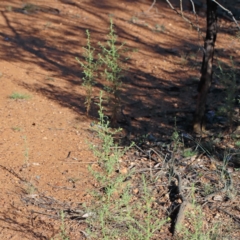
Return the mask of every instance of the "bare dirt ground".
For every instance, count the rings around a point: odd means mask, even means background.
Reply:
[[[104,41],[109,28],[109,17],[113,18],[119,42],[123,42],[130,51],[126,52],[126,57],[130,56],[125,69],[121,97],[124,114],[131,120],[131,126],[122,126],[127,133],[131,132],[131,140],[136,140],[140,136],[151,134],[160,141],[168,140],[173,132],[175,117],[177,117],[177,127],[181,130],[190,133],[202,57],[200,47],[204,45],[201,36],[170,9],[164,1],[158,1],[152,9],[148,11],[152,2],[146,0],[132,1],[128,0],[112,1],[70,0],[30,1],[40,8],[30,11],[23,10],[23,1],[0,1],[1,16],[0,21],[0,52],[1,56],[0,67],[0,129],[1,133],[0,148],[0,187],[1,191],[0,202],[0,239],[50,239],[57,236],[61,224],[58,213],[62,209],[76,209],[89,199],[88,191],[93,185],[93,180],[87,170],[87,165],[95,160],[88,147],[87,141],[92,141],[92,135],[89,131],[91,122],[97,118],[97,111],[94,107],[89,117],[86,116],[84,104],[85,92],[82,86],[82,76],[81,69],[74,57],[82,58],[83,48],[86,43],[85,29],[90,29],[93,44]],[[229,59],[232,55],[238,69],[240,47],[235,24],[223,18],[220,22],[221,26],[217,41],[215,60],[220,59],[224,67],[230,67]],[[227,239],[239,239],[239,208],[231,215],[216,210],[208,215],[208,219],[216,218],[234,222],[233,233]],[[79,231],[85,229],[84,222],[67,219],[67,229],[70,239],[84,239],[84,235]],[[218,86],[218,78],[215,76],[208,103],[208,110],[215,110],[221,99],[221,90]],[[16,100],[8,98],[14,92],[30,95],[30,99]],[[170,239],[171,235],[168,224],[156,239]],[[225,128],[209,124],[209,128],[216,133],[224,133]],[[222,140],[222,145],[235,148],[234,143],[227,137]],[[103,84],[99,81],[94,90],[94,96],[98,96]],[[205,19],[200,16],[199,21],[204,37]],[[186,15],[194,20],[193,14],[188,11]],[[239,175],[237,171],[233,178],[239,181]],[[237,196],[234,205],[239,204]],[[237,184],[236,189],[238,195],[239,188]]]

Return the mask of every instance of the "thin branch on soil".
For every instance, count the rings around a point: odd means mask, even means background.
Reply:
[[[196,14],[195,5],[193,1],[191,0],[190,1],[192,5],[192,9],[194,14],[196,18],[196,24],[198,35],[199,45],[201,45],[200,42],[200,36],[201,36],[203,40],[203,35],[199,27],[198,15]]]
[[[34,214],[39,214],[47,216],[50,218],[56,219],[60,219],[60,216],[56,216],[54,215],[48,214],[41,212],[33,210],[31,210],[32,215],[33,214],[36,213]]]
[[[70,164],[72,163],[75,164],[94,164],[98,162],[65,162]]]
[[[81,230],[80,229],[80,233],[82,233],[86,239],[88,238],[88,234],[85,232]]]
[[[232,18],[239,30],[240,30],[240,27],[237,21],[233,15],[231,11],[221,5],[221,4],[214,0],[211,0],[214,2],[222,9],[228,13]]]
[[[135,144],[135,147],[139,150],[144,154],[145,154],[145,156],[149,158],[149,159],[154,161],[155,162],[159,163],[159,161],[151,156],[151,152],[154,152],[161,160],[161,161],[165,162],[165,158],[164,160],[163,157],[159,154],[161,153],[159,153],[155,150],[151,148],[147,151],[142,150],[140,147]]]
[[[132,173],[136,173],[149,172],[155,170],[160,170],[163,168],[153,168],[155,169],[151,168],[143,168],[141,169],[136,170]]]
[[[156,3],[156,0],[153,0],[153,2],[149,8],[146,12],[150,12],[152,8],[153,8]]]
[[[25,179],[24,179],[20,176],[14,171],[11,169],[9,169],[2,165],[0,165],[0,169],[1,168],[6,171],[13,175],[20,180],[25,183],[30,183]]]
[[[217,209],[223,212],[228,215],[237,222],[240,223],[240,218],[225,210],[226,209],[219,208]]]
[[[166,0],[166,1],[172,10],[173,10],[180,16],[188,23],[194,28],[197,30],[200,35],[201,33],[202,38],[203,37],[201,31],[200,32],[198,24],[197,26],[190,21],[189,19],[184,16],[182,12],[181,13],[176,9],[175,9],[169,0]],[[194,3],[190,0],[192,3],[193,5]],[[201,47],[200,47],[201,49],[203,48]]]
[[[183,196],[182,191],[182,180],[180,174],[176,172],[174,166],[170,169],[174,177],[177,179],[178,183],[177,187],[178,189],[178,193],[180,198],[182,202],[179,209],[175,222],[174,226],[174,230],[173,234],[176,235],[178,232],[178,226],[181,226],[184,220],[185,214],[185,213],[187,210],[191,205],[189,201]]]
[[[48,183],[47,185],[48,185],[53,188],[61,189],[74,191],[78,190],[75,188],[71,188],[64,186],[60,187],[62,186],[57,187],[59,186],[54,186]]]

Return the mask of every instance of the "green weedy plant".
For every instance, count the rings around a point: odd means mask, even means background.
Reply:
[[[119,91],[122,84],[121,78],[122,76],[121,57],[120,52],[124,44],[124,43],[117,47],[117,36],[114,29],[114,25],[112,19],[110,21],[110,30],[108,36],[107,34],[108,39],[106,44],[99,43],[101,50],[98,55],[98,59],[95,59],[95,48],[92,47],[90,39],[90,34],[88,30],[86,31],[87,37],[87,46],[83,48],[84,50],[85,61],[83,62],[76,57],[76,59],[83,69],[83,73],[84,75],[83,80],[83,84],[86,89],[86,102],[85,102],[87,114],[88,114],[91,108],[92,96],[93,87],[95,83],[95,79],[98,77],[97,71],[102,70],[101,76],[107,80],[107,84],[104,86],[104,90],[109,94],[108,99],[108,104],[110,104],[112,117],[111,116],[111,121],[114,125],[116,122],[117,114],[120,107]]]
[[[63,211],[60,212],[61,220],[61,228],[60,226],[61,231],[60,234],[61,240],[68,240],[70,239],[67,234],[66,232],[65,219],[65,215]]]
[[[204,184],[203,182],[203,192],[204,196],[206,196],[214,192],[214,187],[210,184],[206,183]]]
[[[184,149],[183,152],[183,157],[186,157],[184,158],[189,157],[195,156],[197,152],[192,150],[193,149]]]
[[[26,182],[25,185],[24,189],[24,193],[28,194],[29,195],[35,194],[38,190],[36,186],[32,183],[30,182]]]
[[[166,29],[164,25],[162,25],[156,24],[154,29],[153,30],[153,31],[158,32],[164,33]]]
[[[240,141],[236,141],[235,144],[236,147],[239,148],[240,148]]]
[[[12,126],[12,130],[16,132],[18,132],[22,131],[22,128],[18,126],[14,126],[13,128]]]
[[[130,197],[129,189],[128,185],[122,188],[122,185],[127,176],[118,172],[120,165],[119,160],[129,148],[121,149],[118,146],[114,141],[114,135],[120,130],[111,130],[109,126],[110,122],[106,118],[103,113],[104,109],[102,105],[103,103],[103,96],[101,91],[100,95],[99,110],[99,123],[94,125],[93,128],[96,132],[99,140],[99,145],[91,144],[90,147],[98,160],[98,164],[101,170],[100,171],[96,170],[92,167],[89,167],[89,170],[101,187],[93,192],[92,191],[93,201],[93,205],[86,209],[90,212],[95,212],[92,216],[86,219],[90,226],[94,227],[94,231],[90,231],[89,234],[93,237],[101,237],[101,239],[113,239],[120,234],[115,224],[120,224],[121,221],[124,221],[124,215],[128,214],[127,206],[129,205]]]
[[[97,73],[96,72],[98,67],[98,63],[99,62],[95,61],[94,56],[95,48],[92,47],[90,39],[90,33],[87,29],[86,31],[87,39],[87,46],[83,48],[85,52],[84,51],[85,59],[85,63],[81,62],[76,56],[76,59],[81,66],[82,66],[83,70],[84,77],[83,78],[83,85],[85,86],[86,92],[86,96],[85,103],[87,115],[88,115],[91,108],[92,99],[92,95],[93,87],[95,83],[95,78],[97,77]]]
[[[189,240],[214,240],[221,239],[219,235],[220,235],[217,229],[219,224],[216,224],[208,230],[205,229],[204,222],[204,216],[202,210],[200,206],[193,205],[193,207],[192,211],[187,211],[186,214],[186,218],[191,222],[192,228],[190,229],[184,226],[179,227],[178,229],[180,233],[180,237],[178,239],[184,240],[188,239]]]
[[[87,223],[89,224],[88,235],[94,239],[100,239],[107,240],[114,239],[147,240],[151,238],[155,232],[160,229],[165,222],[158,219],[157,213],[152,208],[153,200],[150,193],[147,188],[147,183],[144,177],[143,180],[143,190],[139,202],[132,202],[132,195],[130,187],[130,183],[126,180],[131,176],[131,172],[125,174],[119,171],[121,168],[119,160],[126,152],[131,147],[121,148],[114,142],[114,134],[120,130],[111,130],[109,126],[110,123],[103,113],[103,97],[101,91],[100,95],[99,108],[99,120],[98,124],[93,125],[93,129],[96,133],[98,138],[98,144],[91,144],[90,147],[97,159],[98,166],[97,169],[93,166],[88,167],[90,172],[98,183],[98,188],[91,192],[92,198],[92,202],[86,205],[86,210],[88,214]]]
[[[112,109],[112,122],[114,123],[116,120],[116,116],[119,109],[119,91],[122,84],[121,78],[122,76],[122,68],[120,62],[121,54],[120,56],[120,51],[121,49],[124,45],[124,43],[119,46],[117,46],[117,36],[115,32],[114,27],[113,21],[114,20],[110,19],[110,30],[108,36],[107,44],[105,45],[104,45],[100,43],[99,44],[103,52],[99,54],[99,60],[101,64],[102,64],[104,68],[104,72],[103,75],[108,82],[109,83],[105,86],[105,90],[112,96],[109,100],[109,104],[111,101]]]
[[[60,233],[58,234],[59,238],[57,237],[51,238],[51,240],[70,240],[70,239],[67,234],[66,232],[65,219],[65,215],[63,211],[61,209],[60,214],[61,220]]]
[[[152,206],[154,201],[151,193],[148,189],[147,183],[146,179],[144,175],[142,175],[143,190],[140,201],[136,204],[136,206],[134,210],[134,218],[132,220],[133,223],[135,222],[135,224],[129,224],[129,230],[126,235],[127,239],[134,240],[138,239],[139,240],[150,240],[154,236],[155,232],[160,230],[161,228],[168,220],[163,220],[159,219],[157,210],[152,209]],[[137,214],[135,213],[137,213],[141,216],[136,216]]]
[[[25,136],[23,136],[24,142],[24,164],[28,166],[29,164],[29,150],[27,141],[27,137]]]
[[[174,165],[175,157],[175,155],[179,149],[181,145],[181,138],[178,132],[177,127],[176,120],[176,116],[174,120],[175,124],[174,131],[171,137],[172,142],[172,146],[173,150],[172,152],[171,161],[170,161],[172,165]]]
[[[185,215],[185,219],[188,219],[189,223],[190,223],[191,227],[187,227],[183,224],[176,226],[179,234],[177,239],[182,240],[187,240],[185,239],[192,240],[214,240],[221,239],[220,234],[219,230],[218,232],[219,222],[210,227],[212,228],[206,229],[206,225],[204,223],[204,214],[200,205],[197,205],[196,200],[194,194],[195,190],[195,186],[193,184],[192,187],[190,194],[191,194],[191,205],[190,209],[186,211]]]

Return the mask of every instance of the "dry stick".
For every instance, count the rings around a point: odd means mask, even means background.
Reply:
[[[66,161],[65,163],[71,164],[69,163],[80,164],[96,164],[97,162],[98,161],[92,162],[79,162],[75,161],[75,162]],[[63,159],[63,161],[64,161],[64,160]]]
[[[139,169],[134,171],[134,173],[139,173],[146,172],[150,171],[151,173],[152,169],[151,167],[149,168],[145,168]],[[160,170],[163,168],[155,168],[152,170]]]
[[[192,9],[194,14],[196,18],[196,25],[198,34],[199,42],[199,46],[200,44],[200,34],[203,40],[204,39],[203,35],[199,27],[198,15],[196,14],[195,5],[193,1],[191,0],[190,1],[192,5]]]
[[[180,0],[180,10],[183,17],[183,11],[182,4],[182,0]]]
[[[183,196],[182,191],[182,180],[180,174],[176,172],[174,166],[172,167],[172,171],[173,173],[175,178],[177,179],[178,183],[178,190],[180,198],[181,198],[182,202],[179,209],[178,214],[176,219],[174,229],[174,233],[173,233],[175,236],[178,232],[178,227],[182,225],[183,221],[184,221],[185,213],[187,210],[191,205],[189,201]]]
[[[149,12],[154,6],[156,2],[156,0],[154,0],[150,7],[149,8],[146,12]]]
[[[240,31],[240,27],[237,21],[234,17],[231,11],[221,5],[221,4],[214,0],[211,0],[214,2],[221,8],[225,11],[230,15],[237,26]]]
[[[231,213],[226,210],[221,208],[216,208],[219,210],[230,216],[232,218],[237,222],[240,223],[240,218]]]
[[[192,6],[192,10],[194,14],[194,15],[196,18],[196,29],[198,33],[199,46],[201,46],[200,35],[202,38],[203,41],[204,39],[203,35],[199,27],[198,15],[196,14],[195,5],[193,1],[192,0],[188,0],[191,2]],[[182,16],[183,16],[182,4],[182,0],[180,0],[180,8]],[[200,47],[203,52],[204,52],[204,49],[201,47]]]
[[[71,188],[64,186],[54,186],[48,183],[47,185],[48,185],[53,188],[62,189],[67,190],[74,191],[78,190],[75,188]]]
[[[190,20],[183,15],[184,14],[179,13],[179,11],[175,9],[171,3],[170,4],[169,0],[166,0],[166,1],[169,5],[172,10],[173,10],[179,15],[187,22],[194,28],[198,29],[198,27],[193,24]]]
[[[161,160],[165,161],[165,159],[163,160],[162,156],[155,150],[151,148],[149,150],[147,154],[144,150],[143,150],[137,145],[135,143],[135,147],[139,150],[144,154],[147,156],[148,156],[149,159],[155,161],[157,163],[159,163],[159,161],[155,159],[151,156],[151,152],[154,152]]]
[[[34,213],[37,214],[41,214],[49,217],[50,218],[59,219],[59,217],[54,215],[43,213],[45,212],[34,211],[36,210],[31,210],[31,213],[34,214]]]
[[[240,31],[240,27],[237,21],[230,10],[224,7],[219,3],[215,0],[211,0],[214,2],[222,9],[228,13],[230,15],[237,26]],[[172,5],[169,1],[170,0],[166,0],[166,1],[169,5],[178,15],[182,16],[184,20],[191,24],[191,26],[196,27],[198,30],[198,26],[195,26],[192,22],[177,11]],[[196,13],[194,4],[192,0],[189,0],[191,3],[193,7],[193,9],[194,15],[198,15]],[[181,10],[182,13],[182,6],[180,6]],[[180,0],[180,1],[182,5],[182,0]]]
[[[2,165],[0,165],[0,169],[1,168],[6,171],[8,172],[17,178],[21,181],[28,184],[29,182],[25,179],[20,176],[13,170],[6,167]],[[31,182],[30,185],[32,185]]]
[[[152,158],[150,154],[152,153],[150,152],[154,152],[164,163],[165,159],[163,159],[163,157],[159,154],[161,153],[158,153],[155,149],[151,148],[149,150],[149,159],[151,157],[152,160],[156,162],[158,162],[158,161]]]
[[[194,2],[191,0],[190,1],[193,7],[193,12],[196,17],[196,21],[197,25],[193,24],[189,19],[184,16],[182,8],[182,0],[180,0],[180,9],[181,13],[178,12],[178,10],[176,10],[170,2],[171,1],[167,0],[166,1],[172,10],[173,10],[179,15],[194,28],[196,29],[198,33],[199,47],[203,52],[204,54],[205,52],[205,51],[203,47],[201,47],[200,40],[200,35],[204,41],[204,39],[203,35],[199,27],[199,24],[197,14],[196,14]]]
[[[84,236],[86,239],[90,236],[85,232],[83,230],[79,230],[79,232],[81,232]]]

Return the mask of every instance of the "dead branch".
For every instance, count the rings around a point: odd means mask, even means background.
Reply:
[[[184,16],[182,8],[182,0],[180,0],[180,12],[176,9],[175,9],[169,0],[166,0],[166,1],[172,10],[173,10],[180,16],[195,29],[199,32],[198,33],[202,36],[203,39],[203,37],[200,30],[198,25],[198,21],[197,20],[197,25],[194,24],[194,23]],[[195,9],[195,6],[192,0],[190,0],[192,4],[193,8],[194,15],[197,16]]]
[[[232,18],[239,30],[240,30],[240,27],[237,21],[230,10],[222,6],[221,4],[214,0],[211,0],[214,2],[222,9],[228,13]]]
[[[152,8],[153,8],[156,3],[156,0],[153,0],[153,2],[149,8],[146,12],[150,12]]]
[[[178,235],[179,228],[183,223],[184,222],[185,214],[190,207],[191,207],[191,203],[188,200],[183,194],[182,183],[182,179],[179,173],[176,172],[174,166],[173,165],[171,169],[173,176],[177,179],[178,183],[178,186],[177,184],[179,196],[182,202],[179,208],[177,216],[175,222],[174,226],[174,230],[173,234],[176,236],[177,233]]]

